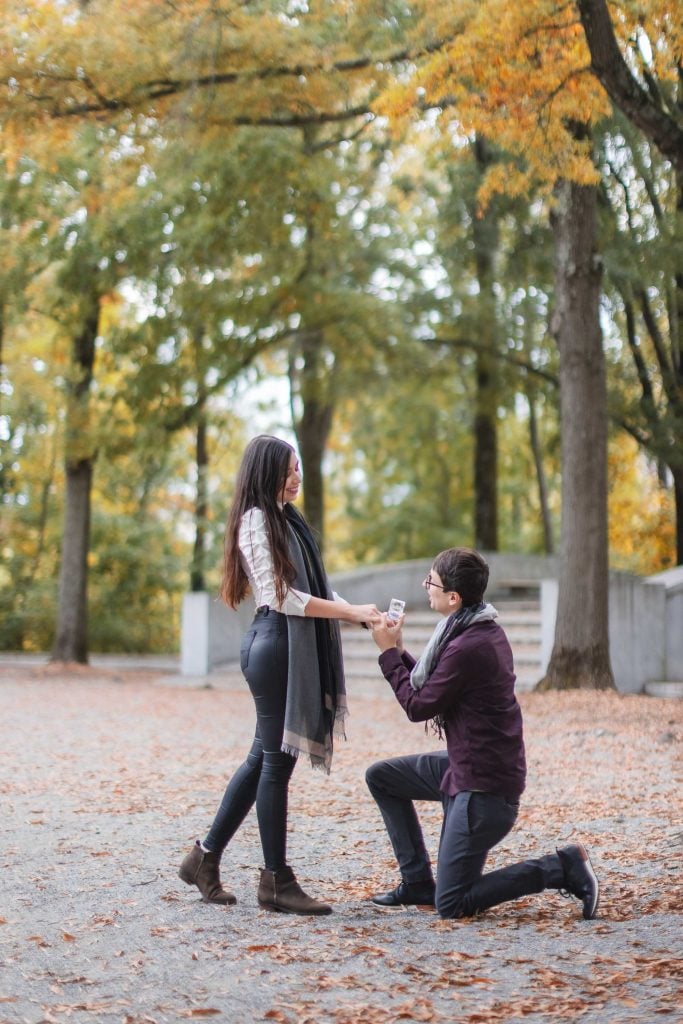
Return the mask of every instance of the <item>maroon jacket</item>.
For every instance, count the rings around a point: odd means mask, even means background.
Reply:
[[[431,675],[420,690],[414,690],[410,682],[410,672],[416,660],[405,651],[402,656],[395,647],[380,654],[379,665],[410,721],[425,721],[437,715],[444,718],[449,763],[441,789],[451,797],[460,791],[477,790],[496,794],[516,801],[525,788],[526,768],[521,710],[514,694],[515,678],[512,653],[505,632],[493,620],[473,624],[446,645]]]

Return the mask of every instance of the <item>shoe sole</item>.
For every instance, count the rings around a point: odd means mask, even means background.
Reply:
[[[299,911],[281,907],[281,906],[260,901],[257,901],[260,908],[269,912],[277,913],[290,914],[301,916],[327,916],[333,912],[333,907],[327,907],[319,910]]]
[[[599,903],[599,883],[596,875],[589,855],[585,847],[581,844],[576,844],[579,853],[584,863],[585,868],[591,878],[595,888],[595,899],[592,905],[588,908],[583,903],[583,917],[587,920],[593,920],[596,916]]]
[[[436,907],[432,904],[411,904],[383,905],[372,902],[371,905],[373,910],[383,913],[407,912],[414,910],[421,912],[434,912]]]

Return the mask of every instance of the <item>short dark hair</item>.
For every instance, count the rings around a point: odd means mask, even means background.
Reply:
[[[457,592],[460,596],[464,607],[479,604],[483,599],[489,579],[489,567],[485,560],[477,551],[466,548],[451,548],[439,553],[434,560],[433,569],[439,575],[445,590]]]

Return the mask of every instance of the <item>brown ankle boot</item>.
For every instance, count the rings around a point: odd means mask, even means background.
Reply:
[[[182,860],[178,874],[180,878],[189,885],[196,885],[200,892],[204,902],[225,905],[232,905],[236,903],[236,899],[233,894],[223,889],[219,875],[219,868],[220,854],[205,852],[197,840],[191,852]]]
[[[264,909],[272,911],[305,915],[325,915],[332,912],[332,907],[328,905],[317,901],[310,897],[302,890],[297,881],[291,867],[287,866],[274,872],[267,869],[261,871],[260,881],[257,898],[260,906]]]

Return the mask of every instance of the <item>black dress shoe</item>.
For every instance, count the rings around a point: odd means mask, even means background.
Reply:
[[[394,909],[411,905],[434,906],[435,898],[435,886],[433,881],[425,881],[411,883],[403,881],[394,889],[384,894],[377,895],[372,898],[372,903],[376,906],[386,909]]]
[[[589,920],[595,918],[599,900],[599,884],[586,849],[582,844],[575,844],[557,850],[563,868],[565,879],[565,888],[569,894],[575,896],[583,902],[583,918]]]

